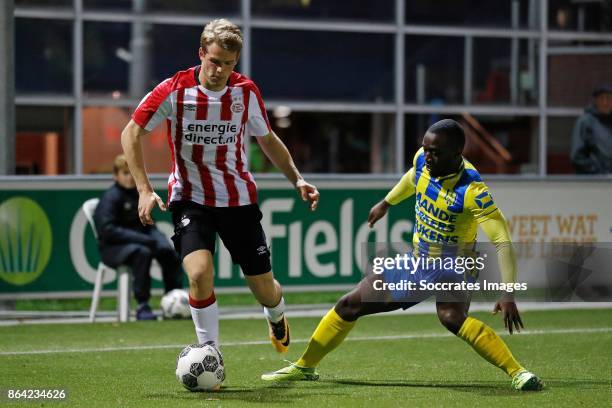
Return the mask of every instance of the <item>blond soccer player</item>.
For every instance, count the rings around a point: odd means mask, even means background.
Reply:
[[[304,201],[309,201],[311,211],[316,209],[319,197],[316,187],[306,182],[296,167],[287,148],[272,130],[266,114],[265,106],[258,88],[252,80],[234,70],[242,48],[242,33],[236,25],[222,18],[206,24],[201,35],[198,53],[201,64],[179,72],[157,85],[140,103],[122,134],[122,145],[139,192],[139,216],[143,224],[152,224],[151,211],[156,206],[165,211],[166,205],[151,187],[145,168],[142,147],[145,135],[162,123],[166,126],[174,165],[168,179],[168,201],[175,228],[173,240],[189,278],[189,301],[198,342],[219,344],[218,311],[213,284],[213,259],[216,237],[220,237],[235,263],[240,265],[249,287],[260,304],[268,321],[271,342],[278,352],[286,352],[290,342],[290,334],[281,287],[271,271],[270,253],[261,224],[262,214],[257,203],[257,187],[248,167],[246,148],[247,138],[254,137],[266,155],[284,174]]]

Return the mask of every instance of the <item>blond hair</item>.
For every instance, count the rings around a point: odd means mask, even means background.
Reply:
[[[238,26],[237,26],[226,19],[215,19],[205,25],[200,38],[200,47],[206,51],[208,46],[215,43],[225,50],[232,52],[240,52],[242,48],[242,34]]]
[[[117,175],[120,171],[125,170],[129,170],[128,164],[125,155],[121,154],[117,156],[116,156],[113,162],[113,174]]]

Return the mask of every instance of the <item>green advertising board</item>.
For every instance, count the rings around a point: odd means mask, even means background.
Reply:
[[[369,209],[386,194],[393,181],[363,182],[347,181],[322,181],[317,184],[321,192],[321,201],[317,211],[312,213],[285,181],[265,181],[259,183],[259,202],[263,215],[262,223],[271,247],[274,274],[281,283],[288,287],[314,288],[358,282],[361,276],[359,256],[363,242],[405,242],[411,239],[414,216],[414,200],[410,199],[396,207],[372,229],[368,228],[366,221]],[[96,241],[80,206],[87,200],[99,196],[110,183],[107,179],[90,182],[65,181],[6,183],[0,184],[0,299],[47,295],[59,297],[88,293],[92,288],[99,259]],[[219,243],[215,259],[215,284],[217,288],[244,288],[245,284],[238,267],[232,266],[229,254]],[[156,211],[154,215],[160,230],[170,237],[173,229],[169,214]],[[154,288],[161,288],[161,273],[155,265],[152,270]],[[106,274],[105,290],[115,288],[115,274]],[[166,193],[159,182],[158,193],[164,198]]]

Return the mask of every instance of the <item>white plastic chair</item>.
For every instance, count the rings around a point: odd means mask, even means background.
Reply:
[[[115,271],[118,277],[117,290],[117,313],[118,321],[125,322],[129,320],[130,310],[130,268],[124,265],[120,266],[115,270],[100,261],[97,268],[96,276],[89,316],[89,321],[93,323],[95,319],[100,297],[106,271]],[[93,231],[95,237],[98,238],[97,231],[93,217],[96,208],[99,202],[99,198],[93,198],[83,202],[82,209]]]

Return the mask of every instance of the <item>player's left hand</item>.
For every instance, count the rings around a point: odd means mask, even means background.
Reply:
[[[315,211],[318,205],[320,194],[315,186],[309,183],[302,179],[297,181],[295,186],[299,193],[303,201],[310,201],[310,210]]]
[[[524,328],[521,318],[516,305],[512,297],[503,296],[495,305],[493,309],[493,314],[496,314],[501,311],[504,322],[504,325],[508,330],[511,335],[513,334],[513,327],[518,332],[520,332],[521,328]]]

